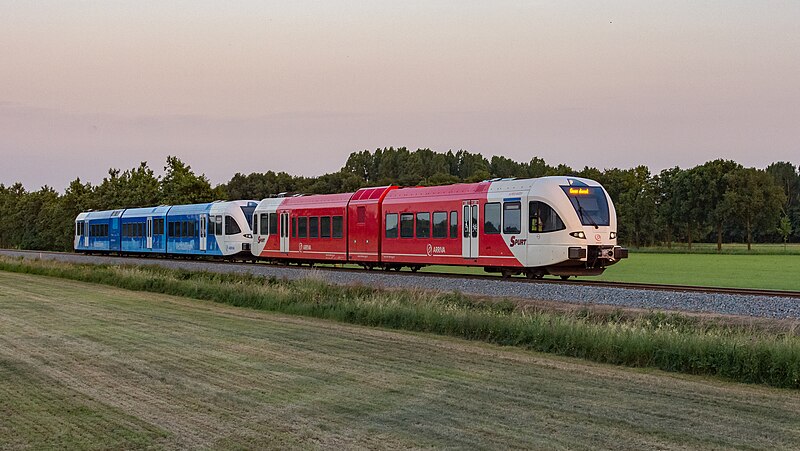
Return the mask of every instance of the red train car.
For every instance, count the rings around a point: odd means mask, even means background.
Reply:
[[[608,266],[628,256],[626,250],[617,245],[617,220],[612,201],[602,186],[592,180],[565,176],[517,180],[495,180],[478,183],[430,187],[400,188],[393,186],[360,189],[354,193],[266,199],[259,204],[254,215],[253,256],[284,262],[352,262],[371,268],[398,269],[405,266],[415,270],[427,265],[477,266],[506,275],[523,274],[529,277],[541,277],[546,274],[568,277],[575,275],[598,275]]]

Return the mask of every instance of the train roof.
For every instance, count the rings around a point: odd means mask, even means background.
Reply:
[[[122,216],[124,218],[136,217],[149,216],[165,216],[170,209],[170,206],[163,205],[161,206],[150,207],[134,208],[126,209]]]
[[[119,209],[115,210],[93,211],[79,213],[75,219],[76,221],[83,220],[96,220],[109,219],[113,217],[118,217],[122,215],[125,209]]]
[[[453,197],[466,198],[470,196],[488,192],[491,182],[481,182],[479,183],[466,183],[449,185],[426,187],[417,187],[401,188],[393,190],[386,195],[384,203],[402,202],[411,199],[417,200],[428,198]]]
[[[354,194],[355,193],[342,193],[338,194],[329,194],[291,197],[285,198],[277,198],[283,201],[280,204],[281,207],[295,208],[300,207],[311,207],[319,205],[329,206],[336,205],[345,206],[350,201]]]

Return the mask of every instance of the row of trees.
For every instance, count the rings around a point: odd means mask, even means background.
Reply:
[[[176,157],[167,157],[164,177],[157,177],[145,162],[129,170],[111,169],[101,183],[95,186],[76,178],[61,195],[48,185],[37,191],[28,193],[20,183],[7,187],[0,183],[0,246],[36,249],[70,249],[72,245],[72,225],[74,217],[81,211],[202,202],[218,199],[261,199],[283,193],[302,193],[317,194],[352,191],[362,187],[394,184],[403,186],[436,185],[509,177],[526,178],[553,175],[570,175],[595,179],[605,186],[615,203],[618,212],[620,241],[636,247],[661,244],[669,246],[674,242],[716,241],[718,248],[730,241],[763,242],[800,241],[800,174],[794,164],[783,162],[773,163],[765,169],[746,168],[731,160],[714,160],[690,169],[670,168],[654,174],[645,166],[626,169],[613,168],[604,170],[588,167],[578,170],[564,165],[552,166],[537,157],[522,163],[498,155],[490,159],[465,151],[440,153],[427,149],[386,148],[373,151],[353,152],[339,171],[316,177],[301,177],[273,171],[235,174],[227,183],[212,187],[205,176],[195,174],[189,166]]]

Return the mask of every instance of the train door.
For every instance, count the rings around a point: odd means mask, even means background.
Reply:
[[[462,201],[462,257],[466,259],[478,259],[478,235],[479,213],[479,201],[475,200]]]
[[[147,240],[146,244],[146,248],[151,250],[153,246],[152,229],[153,222],[152,217],[148,217],[147,219],[146,226],[146,238]]]
[[[110,223],[110,231],[108,236],[109,250],[115,251],[119,251],[121,248],[121,243],[119,231],[119,225],[120,221],[119,217],[112,217]]]
[[[208,223],[206,214],[200,214],[199,239],[199,251],[207,251],[207,223]]]
[[[89,222],[87,219],[84,223],[84,247],[88,247],[89,245]]]
[[[281,212],[280,215],[280,252],[287,254],[289,253],[289,212]]]

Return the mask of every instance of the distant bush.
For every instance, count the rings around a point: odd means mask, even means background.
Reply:
[[[226,274],[166,269],[160,267],[84,265],[0,258],[0,270],[56,277],[135,290],[182,296],[262,310],[320,318],[356,324],[447,335],[633,367],[648,367],[690,374],[718,376],[741,382],[765,384],[778,387],[800,388],[800,337],[793,333],[782,333],[673,313],[653,312],[633,316],[620,311],[599,312],[586,308],[570,312],[556,312],[522,308],[507,300],[496,302],[478,300],[456,292],[444,293],[407,290],[389,290],[371,287],[331,285],[317,278],[296,281],[241,274]]]

